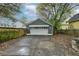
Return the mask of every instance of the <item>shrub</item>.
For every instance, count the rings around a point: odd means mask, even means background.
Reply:
[[[2,43],[16,38],[23,36],[25,33],[23,29],[7,29],[9,30],[5,29],[1,29],[3,30],[0,30],[0,43]]]

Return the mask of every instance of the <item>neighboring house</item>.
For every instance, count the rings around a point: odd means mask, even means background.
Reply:
[[[0,27],[4,27],[17,28],[26,28],[26,25],[25,25],[19,21],[14,22],[10,19],[6,18],[0,16]]]
[[[27,26],[19,21],[18,21],[14,23],[15,28],[27,28],[25,27]]]
[[[10,21],[6,22],[5,19],[2,23],[0,20],[0,27],[4,27],[17,28],[26,28],[26,26],[22,23],[20,21],[14,22],[8,22]]]
[[[69,23],[71,29],[75,29],[79,30],[79,13],[70,18]]]
[[[52,35],[53,34],[53,30],[52,32],[53,28],[52,25],[40,19],[38,19],[28,24],[28,28],[30,32],[28,35]]]
[[[0,27],[13,27],[11,24],[11,20],[8,19],[0,16]]]

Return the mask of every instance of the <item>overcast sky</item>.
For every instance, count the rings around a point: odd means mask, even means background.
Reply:
[[[36,13],[36,10],[37,4],[25,4],[23,8],[22,9],[23,14],[26,16],[27,20],[34,20],[38,17]]]
[[[22,10],[24,14],[28,20],[34,20],[39,17],[37,15],[36,13],[36,10],[37,4],[25,4],[25,5],[22,9]],[[77,7],[75,11],[75,15],[77,13],[79,13],[79,7]]]
[[[21,9],[22,13],[15,15],[18,20],[22,20],[22,18],[24,15],[27,19],[25,20],[32,21],[38,18],[38,14],[37,16],[36,12],[37,14],[36,9],[38,4],[31,3],[29,4],[23,4],[23,7]],[[75,14],[78,13],[79,13],[79,7],[76,7]]]
[[[18,14],[16,15],[18,19],[21,19],[22,21],[21,17],[24,16],[28,19],[25,20],[32,21],[38,18],[37,14],[36,13],[36,8],[38,4],[24,4],[24,7],[20,10],[24,13],[22,14]],[[75,11],[76,11],[75,14],[78,13],[79,13],[79,7],[77,7]]]

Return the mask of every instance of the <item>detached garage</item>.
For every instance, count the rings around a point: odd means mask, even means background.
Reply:
[[[28,24],[28,28],[30,32],[28,35],[52,35],[53,31],[52,32],[53,28],[52,25],[40,19],[38,19]]]

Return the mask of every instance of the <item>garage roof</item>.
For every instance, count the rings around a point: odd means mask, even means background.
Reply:
[[[52,25],[47,22],[40,19],[38,19],[28,24],[29,25]]]

